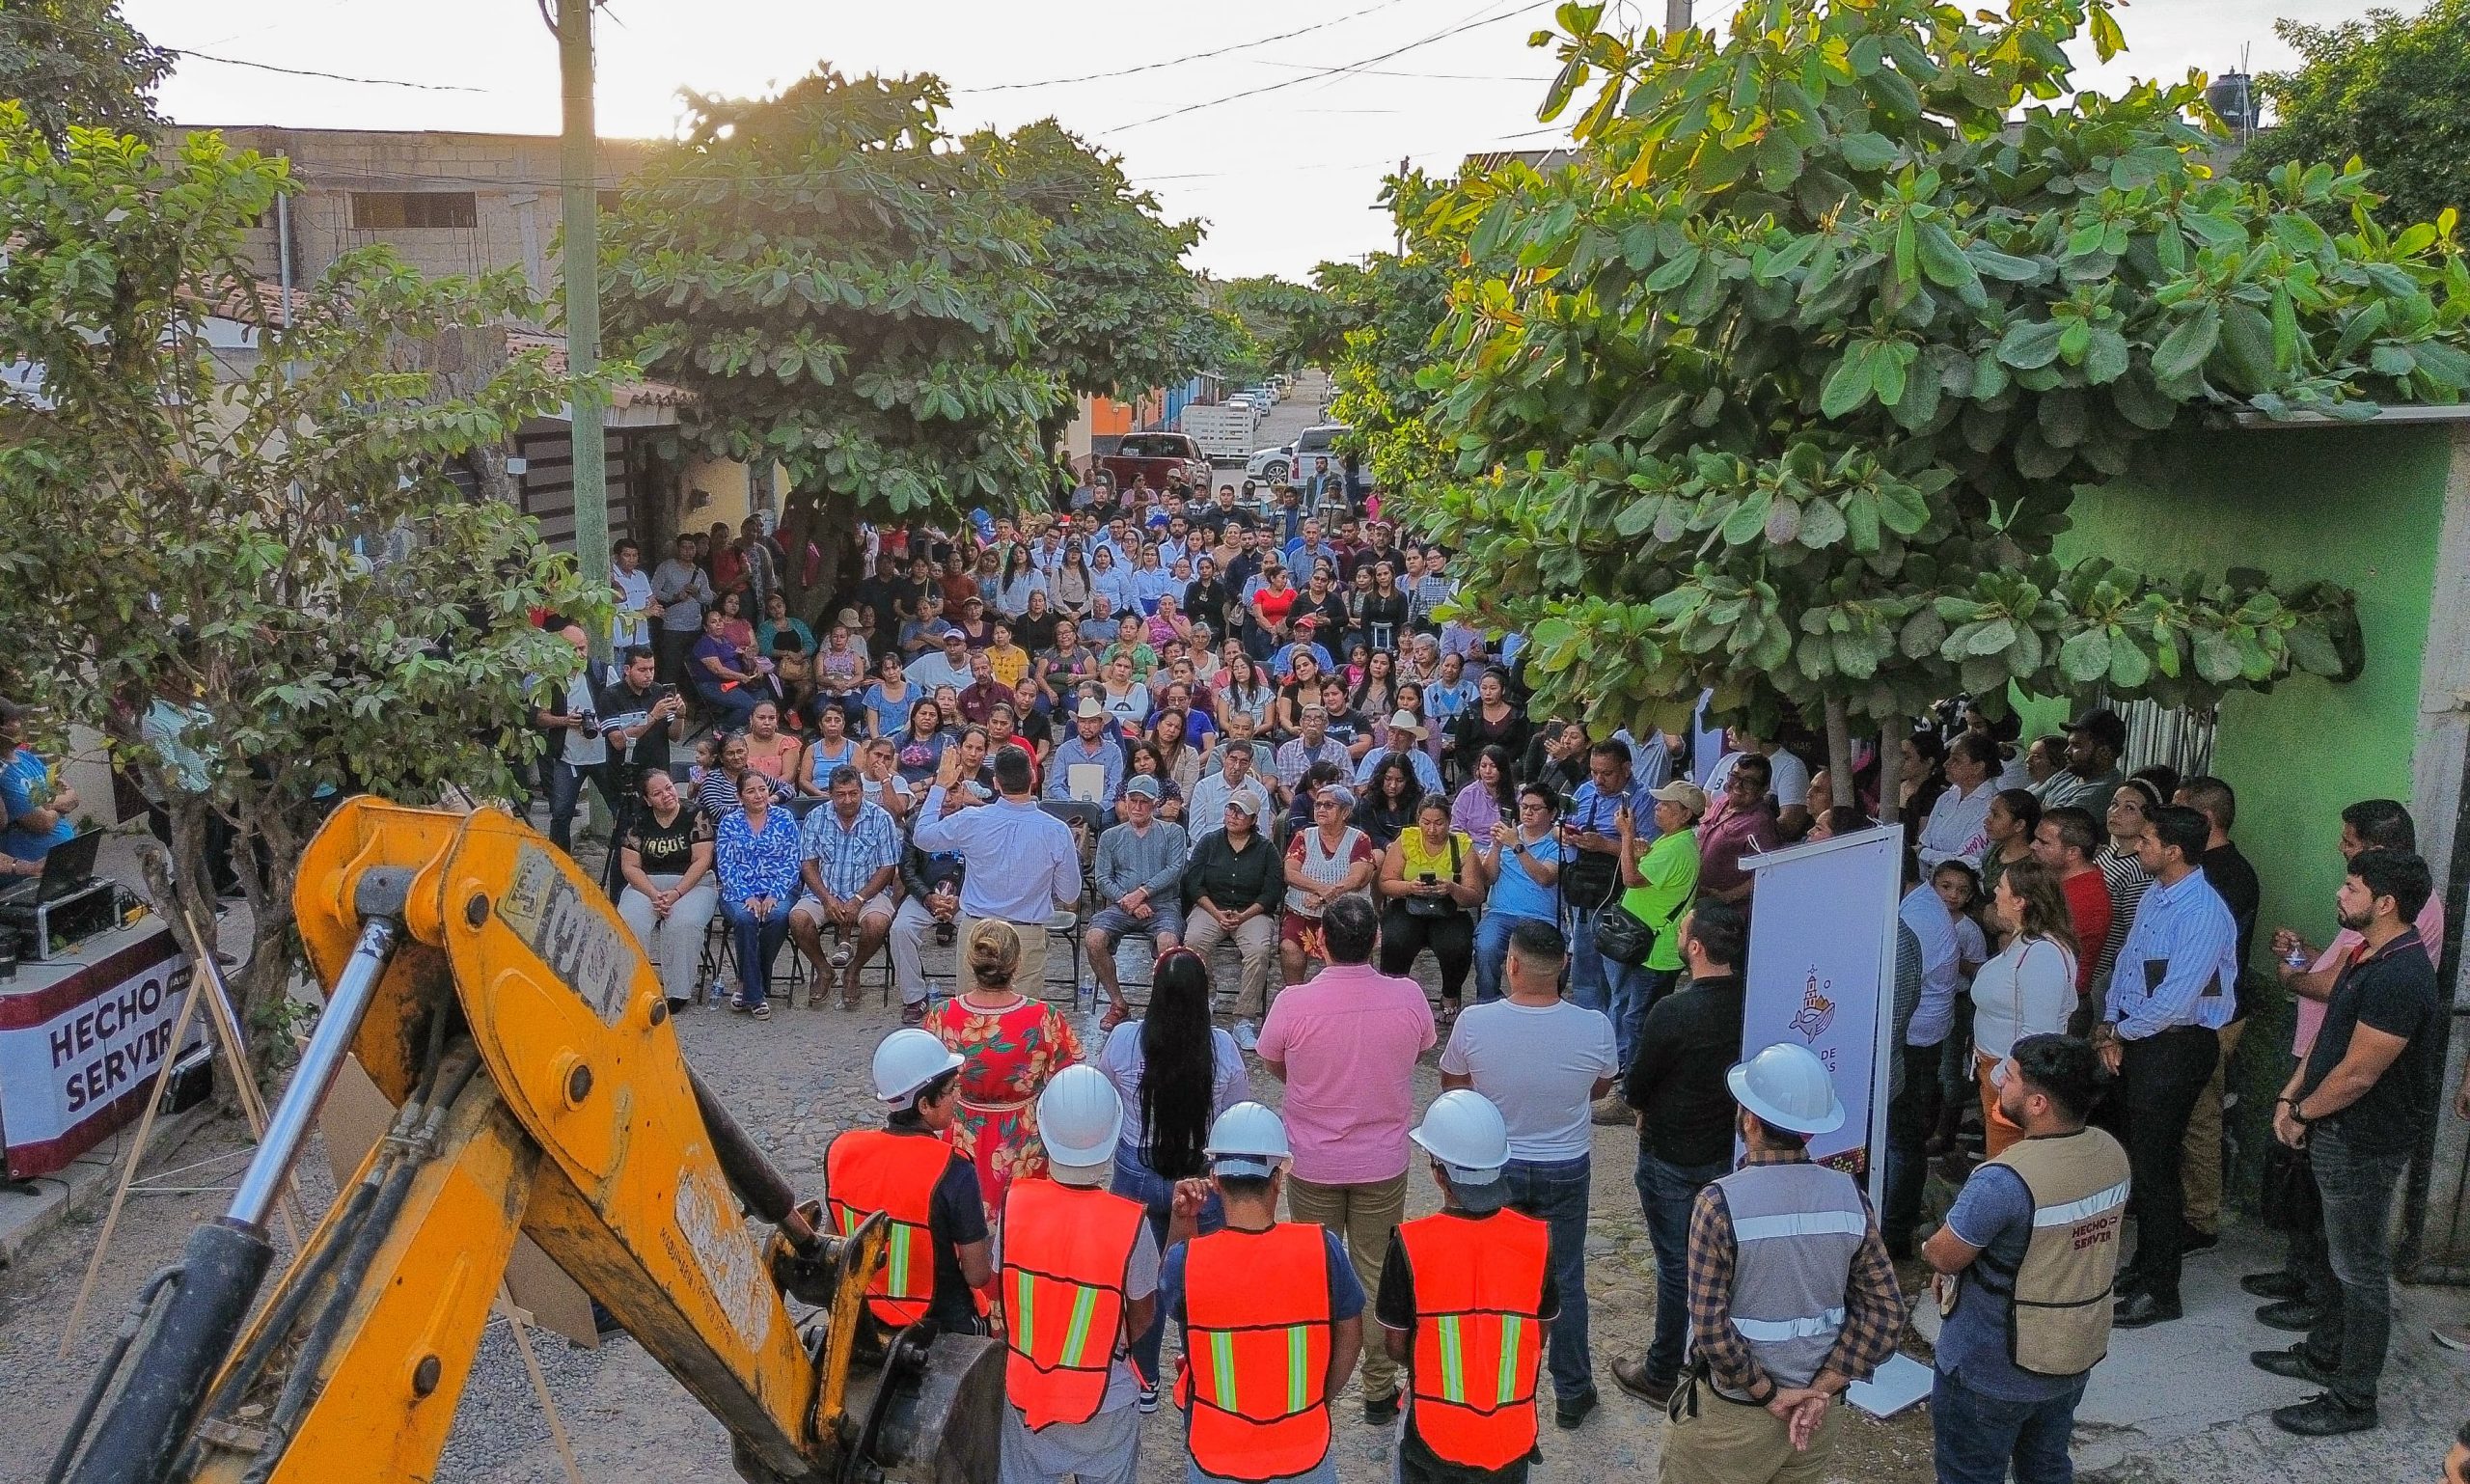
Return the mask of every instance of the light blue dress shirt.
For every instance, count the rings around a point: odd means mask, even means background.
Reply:
[[[2217,1031],[2228,1023],[2236,1011],[2238,972],[2236,956],[2237,931],[2233,915],[2199,867],[2170,885],[2155,879],[2145,893],[2116,960],[2105,994],[2103,1019],[2115,1024],[2121,1040],[2140,1040],[2171,1028],[2191,1025]]]

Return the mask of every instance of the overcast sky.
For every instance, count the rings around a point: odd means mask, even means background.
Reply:
[[[597,100],[602,134],[657,137],[673,131],[679,88],[741,95],[785,83],[826,62],[848,73],[934,70],[953,90],[953,126],[1011,125],[1046,116],[1123,156],[1127,173],[1176,216],[1200,217],[1209,229],[1194,264],[1223,276],[1275,272],[1302,278],[1314,262],[1387,245],[1387,220],[1371,206],[1382,175],[1403,157],[1446,170],[1471,150],[1537,147],[1563,136],[1534,120],[1550,55],[1524,46],[1527,32],[1550,24],[1552,0],[1277,0],[1140,8],[1068,0],[615,0],[599,20]],[[560,111],[556,49],[531,0],[124,0],[127,16],[156,43],[238,61],[430,85],[420,89],[294,76],[186,56],[162,91],[161,106],[178,123],[555,133]],[[2113,90],[2128,78],[2232,70],[2246,46],[2259,72],[2291,62],[2270,29],[2279,15],[2322,23],[2359,13],[2356,0],[2148,0],[2122,14],[2131,56],[2085,77]],[[1698,0],[1702,19],[1727,20],[1735,0]]]

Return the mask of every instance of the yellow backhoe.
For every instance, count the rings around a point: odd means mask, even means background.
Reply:
[[[828,1234],[685,1062],[657,979],[601,891],[534,830],[495,810],[460,814],[355,799],[341,806],[304,855],[295,899],[299,931],[327,1003],[226,1215],[194,1230],[179,1262],[149,1282],[145,1323],[124,1328],[61,1448],[52,1478],[85,1484],[206,1480],[249,1484],[412,1484],[431,1478],[518,1232],[529,1235],[727,1427],[739,1474],[755,1484],[989,1484],[996,1478],[1002,1354],[995,1340],[913,1328],[887,1337],[870,1332],[859,1298],[886,1247],[881,1217],[846,1236]],[[354,1055],[399,1112],[262,1305],[259,1294],[274,1256],[265,1223],[344,1058]],[[800,1330],[783,1292],[824,1310]],[[749,1216],[774,1228],[759,1242]]]

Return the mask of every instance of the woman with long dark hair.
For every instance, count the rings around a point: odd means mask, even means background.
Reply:
[[[1494,824],[1517,818],[1517,783],[1509,752],[1497,745],[1491,745],[1474,756],[1471,778],[1456,794],[1452,809],[1452,825],[1478,842],[1490,841]]]
[[[1405,832],[1413,828],[1423,790],[1405,754],[1392,752],[1381,757],[1369,779],[1364,795],[1358,802],[1353,822],[1369,836],[1376,851],[1385,851]]]
[[[1108,1036],[1097,1062],[1119,1092],[1127,1114],[1116,1151],[1112,1190],[1144,1204],[1155,1235],[1164,1244],[1176,1181],[1206,1176],[1206,1133],[1218,1115],[1251,1094],[1241,1051],[1228,1032],[1212,1026],[1210,973],[1202,956],[1180,947],[1160,956],[1155,967],[1149,1002],[1142,1018],[1118,1025]],[[1147,1331],[1134,1339],[1131,1349],[1144,1382],[1142,1403],[1152,1406],[1163,1333],[1164,1306]],[[1222,1208],[1214,1194],[1199,1216],[1203,1233],[1223,1225]]]

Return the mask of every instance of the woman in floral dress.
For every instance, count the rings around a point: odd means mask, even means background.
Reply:
[[[959,1073],[960,1112],[949,1133],[954,1147],[974,1165],[990,1221],[1000,1210],[1011,1180],[1043,1172],[1048,1162],[1035,1126],[1034,1103],[1053,1075],[1084,1058],[1067,1019],[1050,1003],[1016,992],[1011,985],[1022,948],[1015,929],[1005,921],[981,920],[972,924],[963,951],[971,981],[962,993],[944,1003],[930,1027],[942,1041],[965,1058]]]

